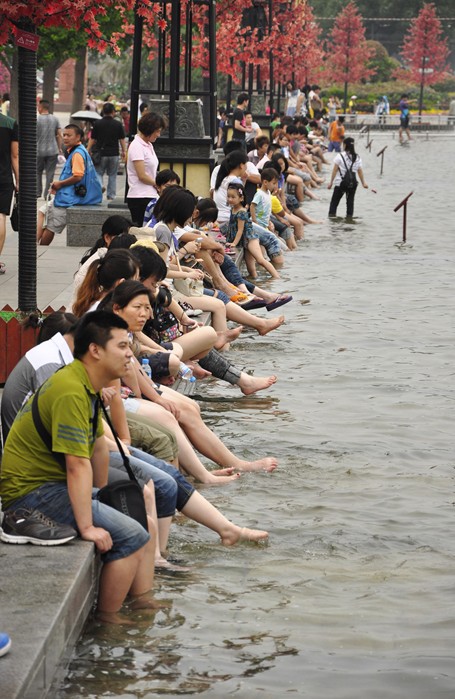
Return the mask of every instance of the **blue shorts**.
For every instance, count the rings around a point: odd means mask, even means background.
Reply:
[[[185,505],[195,489],[177,469],[165,461],[132,446],[127,446],[130,453],[129,461],[135,475],[142,485],[152,480],[154,484],[157,513],[158,519],[174,515],[176,509],[181,510]],[[127,476],[124,470],[123,461],[119,452],[110,452],[110,466],[124,471],[123,477]]]
[[[203,294],[211,297],[215,297],[223,302],[225,305],[230,302],[230,298],[228,297],[226,293],[222,292],[221,290],[217,290],[204,288],[203,293]],[[216,290],[216,295],[215,293]]]
[[[278,238],[272,233],[258,224],[253,223],[253,230],[258,236],[260,244],[265,247],[268,255],[271,259],[282,254],[281,247]]]
[[[102,562],[107,563],[128,557],[140,549],[150,540],[150,536],[137,521],[97,500],[98,488],[93,488],[92,493],[92,513],[94,526],[102,528],[110,533],[113,543],[112,549],[101,555]],[[55,522],[70,525],[77,530],[77,526],[70,500],[66,482],[48,482],[13,503],[8,509],[13,510],[20,508],[36,509],[55,521]]]
[[[224,261],[220,267],[223,274],[234,286],[238,286],[243,284],[247,287],[248,291],[253,292],[254,288],[254,284],[244,279],[240,271],[234,262],[229,255],[224,255]]]

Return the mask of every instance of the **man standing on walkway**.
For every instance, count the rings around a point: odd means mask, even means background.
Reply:
[[[44,197],[47,197],[52,180],[53,181],[59,153],[62,153],[62,138],[60,125],[58,119],[49,112],[49,101],[42,99],[39,103],[38,109],[37,126],[37,199],[43,194],[42,187],[42,175],[44,170],[46,177],[44,192]]]
[[[0,255],[2,252],[6,235],[6,217],[10,215],[12,199],[14,190],[18,191],[19,181],[18,138],[18,126],[16,121],[7,116],[0,114]],[[4,263],[0,262],[0,274],[4,274],[6,270]]]
[[[102,187],[103,181],[103,175],[107,174],[108,178],[107,191],[107,200],[113,200],[116,195],[116,183],[119,161],[119,145],[122,153],[122,160],[125,161],[126,155],[126,149],[125,132],[122,123],[114,118],[116,113],[115,106],[108,102],[103,105],[102,119],[94,122],[90,140],[88,144],[88,151],[93,157],[95,167]]]
[[[249,98],[247,93],[240,93],[237,98],[237,106],[233,113],[233,133],[232,140],[239,141],[245,146],[246,133],[248,133],[252,130],[251,126],[247,127],[245,120],[245,111],[248,107],[249,103]]]
[[[74,337],[74,361],[57,372],[42,385],[37,401],[39,415],[51,443],[48,447],[36,428],[31,408],[31,399],[17,417],[7,439],[1,467],[0,490],[6,521],[2,525],[2,540],[18,543],[33,536],[32,523],[26,523],[31,511],[38,511],[58,524],[76,528],[80,537],[93,543],[102,556],[103,564],[99,585],[98,612],[101,618],[108,621],[118,621],[117,615],[127,595],[142,597],[151,590],[154,570],[154,543],[140,523],[97,500],[97,489],[107,484],[109,457],[99,410],[99,390],[114,380],[122,377],[129,368],[132,357],[126,323],[115,314],[102,312],[87,313],[80,323]]]
[[[39,245],[49,245],[52,241],[55,234],[61,234],[67,224],[67,209],[74,206],[85,206],[101,203],[102,199],[101,186],[89,154],[81,142],[83,132],[81,128],[74,124],[70,124],[63,130],[63,140],[68,156],[59,180],[51,182],[51,193],[56,195],[53,202],[40,208],[38,215],[38,224],[37,241]]]

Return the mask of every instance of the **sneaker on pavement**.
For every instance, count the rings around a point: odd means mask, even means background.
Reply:
[[[14,511],[6,511],[0,529],[0,538],[2,542],[16,544],[24,544],[29,543],[42,546],[51,546],[63,544],[77,537],[77,533],[71,526],[57,523],[37,510],[29,510],[22,508]]]
[[[0,633],[0,657],[7,654],[9,651],[11,647],[11,640],[9,636],[5,633]]]

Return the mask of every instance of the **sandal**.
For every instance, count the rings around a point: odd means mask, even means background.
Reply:
[[[247,311],[262,308],[267,306],[267,302],[265,300],[258,298],[252,298],[254,299],[249,299],[246,303],[242,304],[239,304],[243,309]]]
[[[6,265],[2,262],[0,262],[0,274],[5,274],[6,272]]]
[[[272,302],[268,304],[266,304],[266,307],[267,311],[271,311],[281,306],[286,304],[291,301],[293,297],[289,295],[280,295]]]

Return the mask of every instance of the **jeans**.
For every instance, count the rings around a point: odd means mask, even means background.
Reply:
[[[158,518],[172,516],[176,509],[181,510],[194,492],[194,488],[178,470],[170,464],[134,447],[128,446],[131,455],[129,459],[131,467],[142,485],[153,479],[154,484],[157,513]],[[111,467],[124,470],[123,461],[119,452],[111,452],[109,462]]]
[[[102,156],[101,159],[100,164],[95,167],[100,183],[103,186],[103,175],[107,174],[108,178],[107,191],[107,199],[110,200],[114,199],[116,195],[116,183],[119,160],[119,155],[115,156]]]
[[[237,385],[240,379],[241,373],[235,366],[216,350],[212,349],[205,357],[201,358],[198,362],[201,367],[207,371],[210,371],[214,377],[225,381],[233,385]]]
[[[92,492],[92,509],[93,525],[104,529],[110,533],[113,543],[112,549],[101,555],[103,562],[107,563],[128,557],[144,546],[150,539],[149,535],[137,521],[110,507],[98,501],[97,496],[98,489],[94,488]],[[76,521],[73,512],[66,482],[48,482],[13,503],[8,509],[15,510],[21,508],[36,509],[57,522],[70,525],[77,529]]]
[[[329,212],[329,216],[335,216],[337,212],[337,208],[342,198],[345,193],[339,186],[335,186],[333,191],[332,198],[330,203]],[[346,217],[352,217],[354,212],[354,203],[356,188],[346,192]]]
[[[58,154],[48,156],[37,156],[37,197],[39,198],[43,194],[42,185],[42,175],[44,170],[46,179],[45,181],[44,196],[46,198],[51,184],[53,180],[58,160]]]
[[[230,256],[226,255],[225,254],[223,263],[220,265],[220,269],[223,274],[227,280],[236,286],[243,284],[247,287],[248,291],[252,293],[254,289],[254,284],[244,279],[240,271],[235,263]]]

